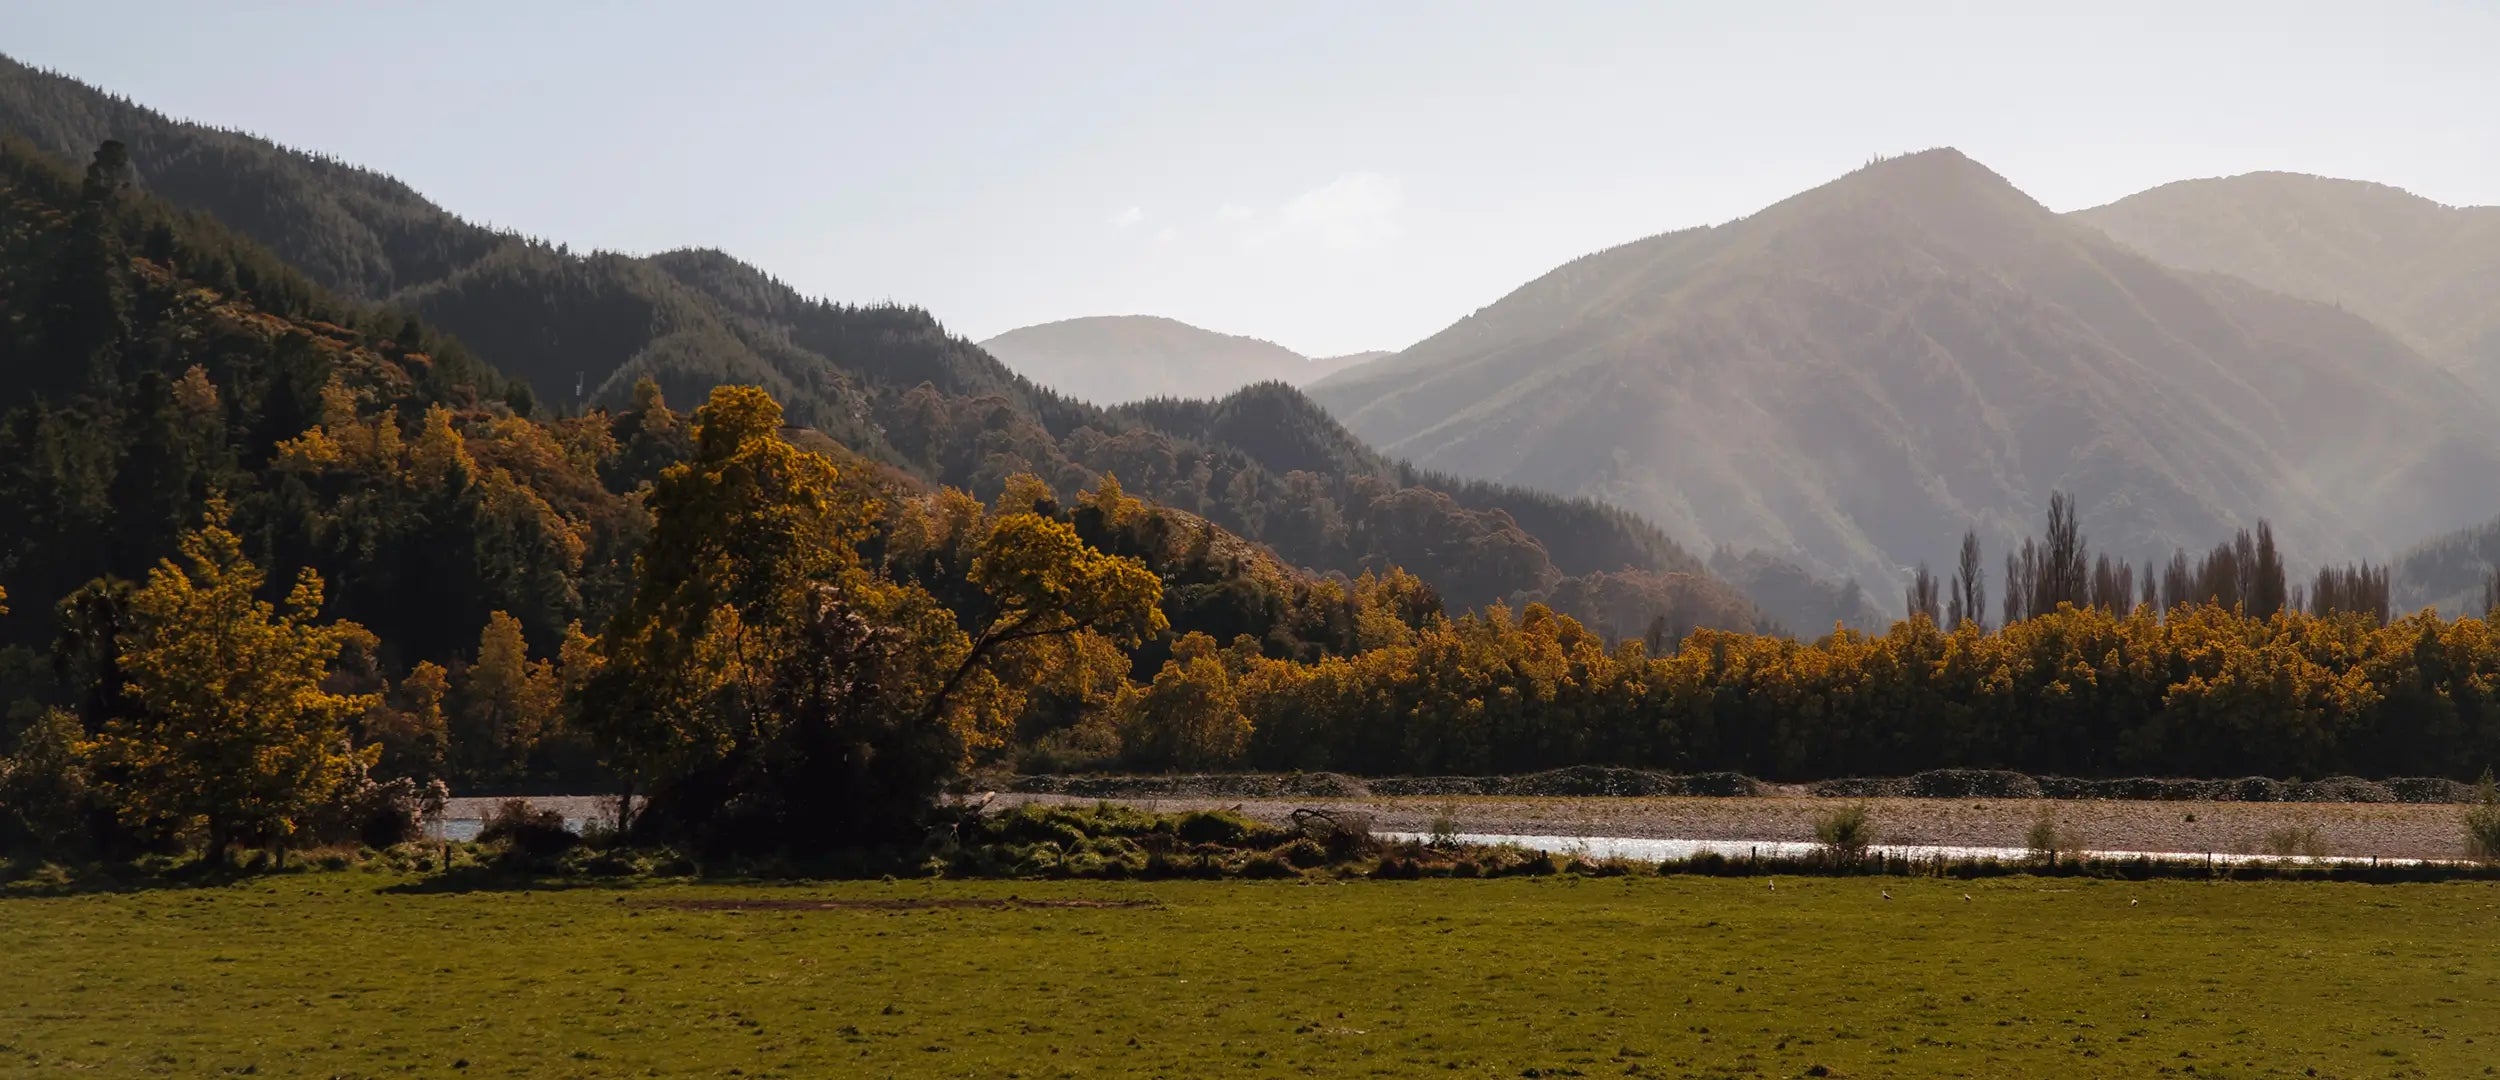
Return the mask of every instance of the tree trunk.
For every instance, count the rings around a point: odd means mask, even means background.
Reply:
[[[628,834],[632,823],[634,785],[632,779],[628,778],[622,781],[617,801],[616,818],[616,832],[620,838]]]

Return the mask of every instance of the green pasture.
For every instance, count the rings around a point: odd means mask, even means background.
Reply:
[[[901,882],[709,884],[456,891],[375,870],[264,877],[229,886],[0,898],[0,1076],[795,1077],[1400,1076],[1931,1077],[2454,1077],[2491,1074],[2500,1057],[2500,889],[2489,883],[2383,886],[2332,883],[1658,877],[1324,882]]]

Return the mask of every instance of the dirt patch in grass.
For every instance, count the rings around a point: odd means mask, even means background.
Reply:
[[[766,898],[671,898],[643,900],[639,906],[699,911],[783,911],[834,910],[898,911],[957,909],[1128,909],[1160,906],[1154,901],[1145,899],[1027,898],[930,897],[926,898],[849,898],[827,899]]]

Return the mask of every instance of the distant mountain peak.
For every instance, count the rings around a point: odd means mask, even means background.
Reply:
[[[1969,156],[1946,147],[1878,161],[1726,225],[1654,236],[1566,263],[1396,356],[1315,385],[1312,394],[1361,439],[1424,467],[1614,502],[1706,543],[1776,553],[1817,574],[1850,576],[1881,602],[1898,600],[1900,566],[1943,562],[1966,527],[1993,548],[2033,529],[2049,491],[2076,493],[2103,549],[2133,559],[2161,556],[2269,518],[2296,548],[2368,558],[2500,500],[2500,450],[2476,396],[2425,356],[2355,315],[2212,276],[2177,273],[2042,205]]]
[[[1765,211],[1767,215],[1792,202],[1827,208],[1857,208],[1880,205],[1921,214],[1939,214],[1961,219],[1979,211],[2047,216],[2052,213],[1994,170],[1954,148],[1942,147],[1894,157],[1880,158],[1859,169]]]
[[[1268,381],[1302,386],[1345,365],[1336,361],[1317,361],[1268,340],[1205,329],[1167,317],[1151,315],[1104,315],[1077,317],[1010,330],[981,343],[982,347],[1027,378],[1072,397],[1105,405],[1156,398],[1216,398],[1246,386]]]
[[[2343,307],[2385,326],[2486,391],[2500,392],[2500,207],[2450,206],[2388,184],[2278,171],[2178,181],[2070,215],[2130,248],[2176,268],[2239,277],[2267,289]]]

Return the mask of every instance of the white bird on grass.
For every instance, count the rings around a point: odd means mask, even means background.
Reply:
[[[2140,903],[2140,899],[2130,899],[2130,907],[2136,906]]]
[[[1878,889],[1883,900],[1890,901],[1893,899],[1887,890]]]
[[[1961,896],[1967,902],[1972,902],[1974,898],[1969,894],[1966,893]]]

